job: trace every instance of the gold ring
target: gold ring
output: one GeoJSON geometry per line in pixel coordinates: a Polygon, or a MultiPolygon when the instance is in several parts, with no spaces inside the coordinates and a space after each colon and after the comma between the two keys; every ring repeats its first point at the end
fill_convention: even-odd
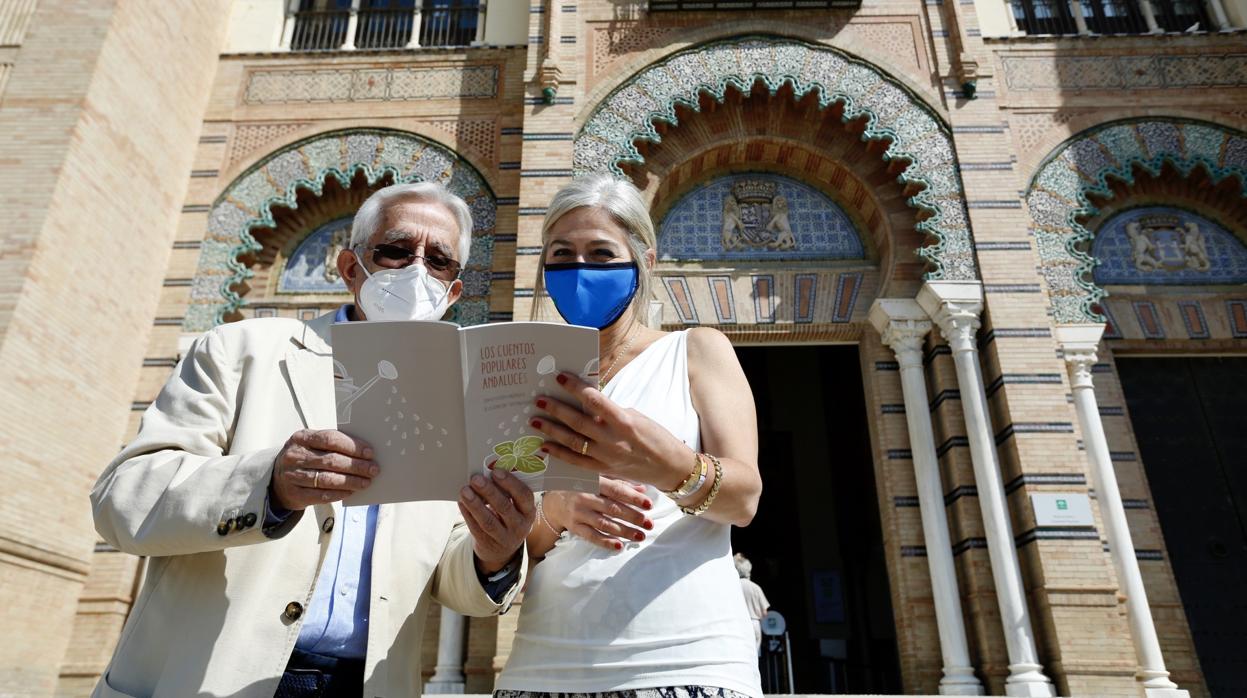
{"type": "Polygon", "coordinates": [[[589,448],[590,443],[588,439],[584,439],[580,452],[581,456],[586,456],[589,448]]]}
{"type": "Polygon", "coordinates": [[[313,477],[313,489],[319,489],[319,477],[322,471],[316,470],[313,477]]]}

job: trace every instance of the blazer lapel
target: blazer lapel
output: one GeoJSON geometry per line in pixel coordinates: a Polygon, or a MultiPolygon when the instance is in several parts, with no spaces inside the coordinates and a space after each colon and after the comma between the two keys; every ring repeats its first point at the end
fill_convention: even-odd
{"type": "Polygon", "coordinates": [[[329,313],[306,323],[304,334],[292,338],[293,343],[285,358],[288,379],[305,426],[309,429],[326,429],[336,427],[337,421],[333,382],[333,371],[332,348],[329,342],[329,327],[333,321],[334,313],[329,313]]]}

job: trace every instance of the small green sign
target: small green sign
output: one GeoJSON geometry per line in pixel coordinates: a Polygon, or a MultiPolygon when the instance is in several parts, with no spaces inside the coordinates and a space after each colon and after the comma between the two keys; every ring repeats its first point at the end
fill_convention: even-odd
{"type": "Polygon", "coordinates": [[[1058,510],[1068,510],[1068,505],[1067,500],[1063,499],[1056,499],[1056,506],[1058,510]]]}

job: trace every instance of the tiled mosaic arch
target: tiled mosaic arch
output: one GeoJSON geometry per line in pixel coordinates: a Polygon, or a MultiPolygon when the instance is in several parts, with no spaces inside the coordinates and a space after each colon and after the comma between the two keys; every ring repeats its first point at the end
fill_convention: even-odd
{"type": "Polygon", "coordinates": [[[703,91],[721,103],[729,85],[746,92],[760,79],[773,94],[788,82],[799,98],[816,91],[821,109],[843,102],[845,122],[867,117],[863,140],[891,140],[884,159],[907,159],[912,163],[899,175],[898,181],[926,185],[907,202],[933,214],[917,226],[937,241],[917,252],[932,265],[928,280],[972,280],[978,278],[962,190],[949,131],[940,118],[915,94],[876,67],[831,47],[781,37],[747,36],[687,48],[644,68],[605,98],[574,137],[574,166],[576,173],[609,172],[622,177],[621,163],[643,163],[634,141],[661,141],[653,122],[677,123],[676,104],[698,111],[698,95],[703,91]]]}
{"type": "Polygon", "coordinates": [[[245,300],[229,288],[254,274],[237,260],[242,255],[262,249],[250,230],[273,225],[273,206],[296,207],[296,189],[305,188],[319,196],[328,177],[334,177],[346,188],[356,173],[362,171],[371,185],[389,173],[396,183],[438,181],[469,203],[474,223],[471,258],[464,272],[465,286],[462,299],[454,306],[453,320],[462,324],[479,324],[488,321],[489,271],[491,267],[496,218],[496,200],[485,181],[471,165],[444,146],[411,133],[381,129],[352,129],[321,134],[292,144],[268,156],[233,181],[213,203],[182,330],[199,333],[224,322],[224,316],[245,305],[245,300]]]}
{"type": "Polygon", "coordinates": [[[1113,197],[1107,178],[1112,177],[1133,184],[1132,167],[1139,166],[1155,177],[1167,162],[1186,176],[1197,166],[1205,167],[1215,184],[1231,176],[1238,177],[1243,195],[1247,197],[1247,134],[1209,123],[1170,119],[1146,119],[1110,123],[1079,134],[1055,150],[1031,180],[1026,199],[1034,224],[1033,232],[1041,261],[1041,270],[1049,287],[1053,316],[1059,324],[1105,321],[1093,308],[1107,293],[1093,282],[1091,273],[1097,261],[1083,250],[1094,235],[1079,223],[1077,218],[1094,215],[1099,211],[1088,196],[1113,197]]]}

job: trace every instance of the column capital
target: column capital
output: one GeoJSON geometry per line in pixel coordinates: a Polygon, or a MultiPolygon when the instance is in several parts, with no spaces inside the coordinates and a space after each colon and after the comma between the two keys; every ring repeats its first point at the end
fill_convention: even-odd
{"type": "Polygon", "coordinates": [[[950,282],[935,281],[924,283],[916,300],[937,325],[955,353],[976,350],[975,337],[980,324],[979,314],[983,306],[982,285],[978,282],[950,282]]]}
{"type": "Polygon", "coordinates": [[[1055,328],[1054,335],[1070,368],[1073,388],[1092,388],[1092,366],[1096,363],[1098,345],[1106,326],[1101,323],[1060,325],[1055,328]]]}
{"type": "Polygon", "coordinates": [[[927,314],[916,301],[909,299],[877,299],[871,306],[868,316],[870,323],[880,332],[882,343],[893,349],[903,365],[915,360],[920,361],[922,346],[926,336],[931,330],[932,324],[927,314]]]}

